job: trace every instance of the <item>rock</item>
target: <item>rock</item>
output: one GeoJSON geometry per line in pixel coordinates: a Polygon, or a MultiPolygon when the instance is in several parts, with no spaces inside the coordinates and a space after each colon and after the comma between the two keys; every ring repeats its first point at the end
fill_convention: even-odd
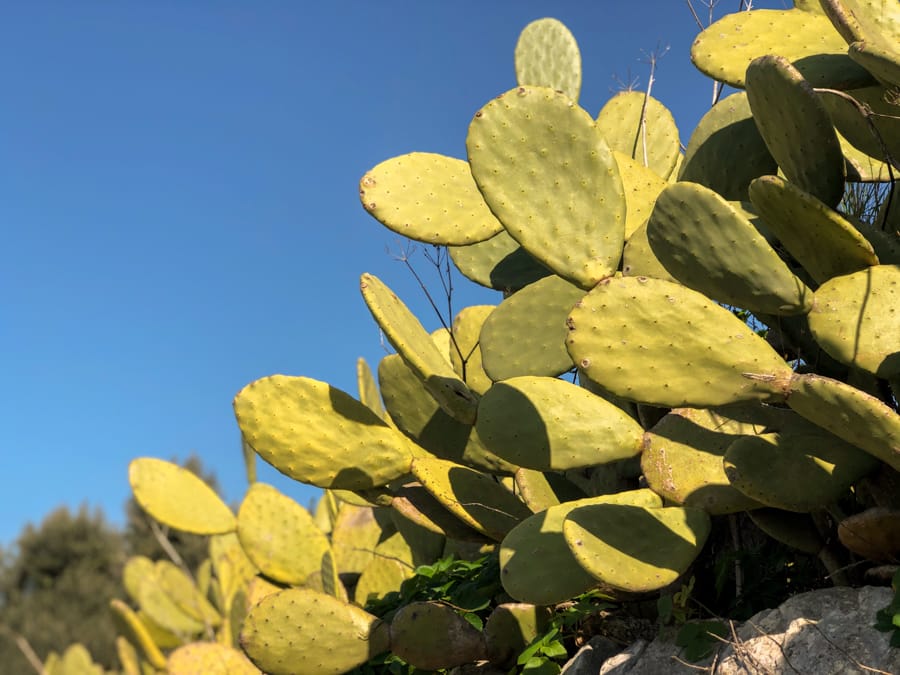
{"type": "Polygon", "coordinates": [[[742,624],[734,624],[734,635],[713,655],[701,662],[688,664],[679,658],[680,649],[670,642],[658,638],[651,643],[637,641],[627,650],[605,661],[599,671],[600,675],[673,675],[702,672],[704,668],[719,675],[734,675],[752,673],[803,675],[834,675],[856,673],[900,673],[900,650],[889,647],[890,634],[876,631],[873,626],[877,612],[890,603],[893,594],[889,588],[877,587],[850,588],[840,587],[809,592],[793,597],[777,608],[761,612],[742,624]]]}
{"type": "Polygon", "coordinates": [[[619,651],[620,646],[605,636],[595,636],[579,650],[576,654],[563,668],[560,675],[596,675],[600,670],[602,664],[619,651]]]}

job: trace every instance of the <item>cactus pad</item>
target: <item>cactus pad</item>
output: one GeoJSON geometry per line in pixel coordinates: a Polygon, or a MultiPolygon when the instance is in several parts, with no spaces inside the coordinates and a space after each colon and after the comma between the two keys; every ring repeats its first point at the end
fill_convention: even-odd
{"type": "Polygon", "coordinates": [[[341,675],[388,649],[389,643],[388,627],[378,619],[359,608],[313,590],[300,588],[285,590],[264,598],[249,611],[241,632],[241,645],[252,661],[262,670],[273,675],[288,675],[299,672],[305,675],[341,675]]]}
{"type": "Polygon", "coordinates": [[[253,382],[238,393],[234,401],[235,414],[244,437],[257,453],[281,472],[296,480],[318,486],[356,490],[382,485],[408,472],[413,451],[408,440],[403,435],[387,426],[376,414],[344,392],[329,385],[309,378],[275,375],[253,382]]]}
{"type": "Polygon", "coordinates": [[[370,311],[392,345],[424,383],[429,392],[447,413],[459,421],[468,424],[473,423],[477,401],[475,396],[455,373],[448,359],[444,356],[418,320],[390,289],[378,278],[369,274],[362,274],[360,284],[361,292],[370,311]]]}
{"type": "Polygon", "coordinates": [[[172,675],[256,675],[261,672],[242,652],[222,644],[203,642],[196,642],[179,647],[169,655],[167,663],[167,674],[172,675]]]}
{"type": "Polygon", "coordinates": [[[538,260],[561,276],[587,289],[617,268],[624,239],[625,197],[616,162],[589,115],[566,96],[547,88],[519,87],[491,101],[477,112],[469,128],[467,147],[473,175],[488,204],[511,236],[538,260]]]}
{"type": "Polygon", "coordinates": [[[740,210],[711,190],[695,183],[679,182],[666,187],[659,196],[647,226],[648,241],[657,259],[679,282],[720,302],[741,307],[750,311],[781,315],[806,314],[812,306],[812,291],[787,266],[740,210]],[[740,251],[740,264],[736,264],[736,251],[740,251]]]}
{"type": "Polygon", "coordinates": [[[495,381],[525,375],[556,376],[572,368],[572,361],[565,349],[566,318],[573,305],[585,295],[582,289],[557,276],[551,276],[531,284],[504,300],[485,320],[480,336],[483,366],[487,374],[495,381]],[[513,343],[508,339],[511,334],[519,336],[513,343]]]}
{"type": "Polygon", "coordinates": [[[452,334],[457,348],[450,347],[450,358],[454,369],[470,388],[478,394],[483,394],[491,385],[491,380],[483,369],[482,356],[479,340],[483,323],[496,307],[492,305],[479,305],[463,308],[454,319],[452,327],[452,334]]]}
{"type": "Polygon", "coordinates": [[[621,504],[593,504],[574,509],[568,513],[563,524],[563,534],[566,542],[578,562],[592,577],[611,587],[629,592],[647,592],[657,590],[670,584],[686,571],[702,548],[710,531],[710,518],[703,510],[683,507],[650,508],[621,504]]]}
{"type": "Polygon", "coordinates": [[[484,659],[487,653],[483,635],[454,609],[447,605],[436,602],[413,602],[399,609],[390,624],[390,643],[392,652],[414,667],[428,671],[450,668],[484,659]]]}
{"type": "Polygon", "coordinates": [[[215,492],[202,480],[190,471],[170,462],[152,458],[133,459],[129,466],[129,481],[136,500],[143,510],[160,522],[175,529],[196,534],[210,535],[233,531],[236,523],[233,513],[215,492]]]}
{"type": "Polygon", "coordinates": [[[578,101],[582,76],[580,51],[573,35],[564,24],[554,18],[542,18],[528,24],[521,32],[515,48],[515,67],[518,84],[546,87],[564,93],[574,101],[578,101]]]}
{"type": "Polygon", "coordinates": [[[467,162],[437,154],[420,152],[395,157],[379,164],[364,175],[360,182],[360,198],[365,209],[389,229],[411,239],[437,245],[467,245],[488,239],[504,229],[486,205],[474,182],[467,162]]]}
{"type": "Polygon", "coordinates": [[[809,318],[809,325],[813,335],[826,352],[841,362],[867,371],[887,380],[900,375],[900,295],[900,265],[876,265],[855,273],[829,280],[817,289],[815,307],[809,318]]]}
{"type": "Polygon", "coordinates": [[[625,234],[626,241],[646,221],[652,210],[657,197],[666,185],[666,181],[655,172],[629,156],[614,149],[613,154],[618,166],[625,193],[626,205],[625,234]]]}
{"type": "Polygon", "coordinates": [[[558,471],[601,464],[635,456],[640,452],[643,430],[629,415],[619,408],[575,384],[548,377],[516,377],[495,384],[480,401],[476,428],[482,440],[492,451],[518,466],[545,471],[554,470],[558,471]]]}
{"type": "Polygon", "coordinates": [[[552,273],[548,268],[539,262],[504,231],[488,240],[467,246],[449,247],[450,256],[456,266],[465,277],[483,286],[508,293],[513,292],[552,273]]]}
{"type": "Polygon", "coordinates": [[[589,378],[613,393],[627,399],[665,407],[707,407],[752,400],[775,401],[783,398],[792,370],[776,352],[737,317],[699,293],[667,281],[641,277],[618,277],[605,280],[589,293],[570,313],[567,346],[571,357],[589,378]]]}

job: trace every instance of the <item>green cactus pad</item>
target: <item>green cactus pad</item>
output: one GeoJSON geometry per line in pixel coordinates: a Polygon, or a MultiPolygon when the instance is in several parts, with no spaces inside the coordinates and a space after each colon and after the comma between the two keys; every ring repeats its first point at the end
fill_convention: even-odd
{"type": "Polygon", "coordinates": [[[846,441],[862,449],[900,472],[900,416],[880,400],[845,383],[817,375],[794,375],[791,381],[787,402],[790,407],[802,416],[846,441]]]}
{"type": "Polygon", "coordinates": [[[346,503],[341,505],[331,536],[332,551],[335,563],[340,572],[353,573],[361,573],[374,557],[374,552],[378,544],[395,532],[386,509],[382,507],[354,506],[346,503]]]}
{"type": "Polygon", "coordinates": [[[900,265],[876,265],[862,271],[829,280],[817,289],[815,307],[809,318],[809,326],[815,339],[827,353],[843,363],[868,371],[883,379],[890,379],[900,375],[900,265]]]}
{"type": "Polygon", "coordinates": [[[229,606],[237,593],[244,589],[258,571],[243,549],[235,532],[211,537],[209,541],[209,557],[224,600],[225,608],[229,606]]]}
{"type": "Polygon", "coordinates": [[[154,564],[157,582],[166,595],[174,600],[179,609],[187,615],[206,626],[216,627],[221,624],[222,618],[216,609],[200,591],[193,579],[186,574],[183,570],[168,560],[159,560],[154,564]]]}
{"type": "Polygon", "coordinates": [[[397,494],[391,503],[391,507],[399,516],[432,533],[456,540],[483,543],[491,541],[488,537],[469,526],[453,515],[418,482],[411,482],[404,485],[397,490],[397,494]]]}
{"type": "Polygon", "coordinates": [[[387,651],[389,646],[388,626],[362,609],[313,590],[300,588],[284,590],[263,599],[250,609],[241,631],[241,645],[248,656],[261,670],[272,675],[290,675],[297,672],[306,675],[341,675],[366,662],[372,657],[387,651]]]}
{"type": "Polygon", "coordinates": [[[625,276],[640,276],[661,279],[677,283],[676,279],[669,273],[657,257],[650,245],[648,237],[648,221],[644,221],[630,236],[624,248],[623,257],[622,271],[625,276]]]}
{"type": "Polygon", "coordinates": [[[446,669],[484,659],[487,653],[483,635],[454,608],[438,602],[413,602],[399,609],[390,624],[390,646],[393,653],[416,668],[428,671],[446,669]]]}
{"type": "Polygon", "coordinates": [[[746,12],[738,12],[724,16],[700,33],[691,47],[691,59],[699,70],[710,77],[738,88],[745,87],[745,73],[750,63],[758,57],[768,54],[780,54],[792,62],[808,81],[818,87],[848,88],[863,85],[870,77],[866,71],[851,61],[846,53],[846,43],[833,28],[830,21],[818,11],[759,9],[746,12]]]}
{"type": "Polygon", "coordinates": [[[120,635],[115,639],[116,652],[122,675],[141,675],[141,660],[135,647],[124,637],[120,635]]]}
{"type": "Polygon", "coordinates": [[[577,563],[563,537],[563,521],[572,510],[583,505],[613,503],[652,507],[662,507],[662,499],[650,490],[644,489],[597,497],[589,498],[563,503],[529,517],[510,531],[501,544],[499,556],[501,571],[501,581],[506,591],[513,599],[538,605],[552,605],[567,600],[596,586],[596,580],[577,563]]]}
{"type": "Polygon", "coordinates": [[[617,268],[624,240],[625,197],[616,162],[589,115],[566,96],[547,88],[519,87],[493,100],[477,112],[469,128],[467,148],[473,175],[488,204],[511,236],[539,261],[561,276],[588,289],[617,268]]]}
{"type": "Polygon", "coordinates": [[[377,384],[368,363],[361,356],[357,361],[357,380],[360,402],[370,409],[384,421],[389,423],[389,417],[386,413],[377,384]]]}
{"type": "Polygon", "coordinates": [[[646,433],[641,458],[641,467],[649,487],[670,503],[703,509],[712,516],[744,511],[758,507],[758,503],[730,485],[721,462],[729,445],[744,435],[752,435],[763,430],[762,426],[739,422],[720,412],[711,410],[681,408],[672,411],[646,433]]]}
{"type": "Polygon", "coordinates": [[[411,239],[437,245],[467,245],[488,239],[504,229],[489,209],[474,182],[467,162],[438,154],[417,152],[392,158],[379,164],[365,174],[360,182],[360,199],[366,210],[389,229],[411,239]]]}
{"type": "Polygon", "coordinates": [[[719,101],[701,119],[690,138],[679,180],[698,183],[716,192],[727,200],[748,200],[748,185],[755,177],[776,173],[777,164],[768,149],[753,120],[746,93],[738,92],[719,101]],[[740,162],[732,161],[739,156],[740,162]]]}
{"type": "Polygon", "coordinates": [[[812,517],[808,514],[785,511],[769,507],[753,510],[748,514],[751,520],[764,532],[776,540],[810,555],[817,555],[825,545],[812,517]]]}
{"type": "Polygon", "coordinates": [[[462,423],[472,424],[478,399],[456,375],[448,359],[444,356],[418,320],[390,289],[374,275],[362,274],[360,284],[362,295],[371,313],[391,344],[423,382],[430,393],[447,413],[462,423]]]}
{"type": "Polygon", "coordinates": [[[310,575],[320,571],[322,558],[330,549],[328,539],[316,525],[310,513],[300,505],[271,486],[256,482],[248,491],[241,505],[238,515],[238,535],[243,548],[256,567],[271,579],[289,585],[303,585],[310,575]]]}
{"type": "Polygon", "coordinates": [[[578,100],[581,87],[582,69],[580,50],[573,35],[563,23],[553,18],[542,18],[528,24],[520,33],[514,52],[516,76],[518,85],[529,85],[547,87],[565,94],[574,101],[578,100]]]}
{"type": "Polygon", "coordinates": [[[806,314],[812,306],[812,291],[787,266],[740,210],[711,190],[695,183],[679,182],[666,187],[659,196],[647,226],[648,239],[655,256],[678,281],[720,302],[737,306],[751,311],[782,315],[806,314]],[[740,264],[736,264],[736,251],[740,251],[740,264]]]}
{"type": "Polygon", "coordinates": [[[826,108],[810,84],[786,58],[768,55],[754,60],[747,69],[747,93],[754,120],[769,150],[787,179],[831,207],[835,207],[842,200],[844,189],[844,162],[840,144],[826,108]]]}
{"type": "Polygon", "coordinates": [[[155,574],[155,568],[152,560],[144,556],[130,556],[127,561],[123,569],[122,576],[123,585],[128,595],[133,601],[138,602],[140,585],[144,579],[155,574]]]}
{"type": "Polygon", "coordinates": [[[607,463],[634,456],[640,452],[643,430],[626,412],[577,385],[555,378],[526,376],[509,379],[494,385],[482,398],[479,407],[476,428],[482,440],[490,450],[518,466],[544,471],[572,469],[607,463]]]}
{"type": "Polygon", "coordinates": [[[257,453],[281,472],[296,480],[321,487],[357,490],[383,485],[408,472],[413,451],[410,442],[403,435],[391,428],[368,408],[344,392],[329,385],[309,378],[275,375],[253,382],[238,393],[234,401],[235,415],[244,437],[257,453]]]}
{"type": "Polygon", "coordinates": [[[563,537],[580,565],[595,579],[611,587],[629,592],[649,592],[665,587],[682,575],[700,552],[710,531],[710,517],[700,509],[680,507],[651,508],[619,504],[593,504],[574,509],[568,513],[563,524],[563,537]]]}
{"type": "Polygon", "coordinates": [[[626,206],[625,235],[626,241],[646,221],[652,210],[657,197],[666,185],[666,181],[655,172],[620,151],[614,150],[613,155],[617,163],[625,192],[626,206]]]}
{"type": "Polygon", "coordinates": [[[728,448],[724,458],[724,470],[733,486],[756,501],[772,507],[794,512],[808,512],[825,507],[835,502],[860,478],[874,469],[877,463],[874,458],[852,445],[826,433],[795,434],[791,433],[767,433],[738,439],[728,448]]]}
{"type": "Polygon", "coordinates": [[[535,513],[559,504],[560,500],[551,486],[546,473],[531,469],[519,468],[514,475],[515,484],[518,493],[527,506],[535,513]]]}
{"type": "Polygon", "coordinates": [[[171,675],[256,675],[261,672],[243,653],[231,647],[221,644],[206,642],[196,642],[178,648],[169,655],[167,663],[167,672],[171,675]]]}
{"type": "Polygon", "coordinates": [[[539,262],[504,231],[490,239],[473,245],[457,247],[449,247],[450,256],[456,266],[465,277],[483,286],[508,293],[514,292],[527,285],[552,274],[548,268],[539,262]]]}
{"type": "Polygon", "coordinates": [[[142,613],[148,617],[152,623],[182,639],[198,635],[203,632],[206,626],[204,622],[187,613],[177,600],[160,582],[159,572],[155,569],[153,575],[143,579],[138,590],[138,603],[142,613]]]}
{"type": "Polygon", "coordinates": [[[762,339],[732,313],[697,292],[667,281],[641,277],[619,277],[606,280],[589,293],[570,313],[567,347],[573,359],[588,377],[616,395],[647,404],[668,407],[711,407],[744,401],[776,401],[783,398],[792,371],[789,365],[762,339]]]}
{"type": "Polygon", "coordinates": [[[670,111],[658,100],[636,91],[622,91],[612,97],[599,112],[596,122],[598,130],[612,150],[621,152],[664,179],[668,178],[674,172],[680,153],[680,141],[677,127],[670,111]]]}
{"type": "Polygon", "coordinates": [[[413,461],[412,472],[427,490],[452,514],[474,529],[498,541],[502,539],[509,530],[532,513],[523,502],[489,475],[452,462],[435,458],[419,457],[413,461]]]}
{"type": "Polygon", "coordinates": [[[822,8],[837,30],[849,44],[859,41],[868,40],[894,45],[900,38],[900,10],[894,2],[882,0],[821,0],[822,8]]]}
{"type": "Polygon", "coordinates": [[[354,591],[354,603],[364,607],[369,600],[376,600],[383,597],[391,592],[398,592],[403,581],[413,576],[413,570],[411,566],[393,558],[385,557],[374,557],[361,573],[354,591]]]}
{"type": "Polygon", "coordinates": [[[483,394],[492,384],[491,380],[483,369],[481,349],[479,343],[481,330],[484,322],[494,309],[495,305],[479,305],[463,308],[454,319],[452,327],[452,334],[458,349],[450,348],[450,358],[454,369],[470,388],[478,394],[483,394]]]}
{"type": "Polygon", "coordinates": [[[483,366],[487,374],[495,381],[525,375],[555,376],[572,369],[572,361],[565,349],[566,329],[566,318],[571,308],[585,295],[582,289],[557,276],[551,276],[531,284],[504,300],[484,322],[480,336],[483,366]],[[510,335],[517,335],[517,340],[510,340],[510,335]]]}
{"type": "Polygon", "coordinates": [[[872,183],[888,182],[890,178],[890,171],[887,164],[860,151],[838,132],[838,137],[844,156],[847,178],[847,182],[872,183]]]}
{"type": "Polygon", "coordinates": [[[895,104],[888,89],[882,86],[873,86],[844,92],[854,100],[848,101],[844,96],[826,91],[820,93],[820,98],[827,109],[837,131],[851,144],[867,155],[883,161],[886,149],[896,157],[900,152],[900,122],[895,104]],[[872,111],[864,114],[860,111],[860,107],[872,111]],[[873,134],[872,127],[877,131],[878,135],[873,134]]]}
{"type": "Polygon", "coordinates": [[[147,662],[156,669],[166,669],[166,658],[148,630],[146,625],[135,611],[124,602],[118,599],[112,599],[110,603],[110,607],[120,623],[125,630],[127,637],[131,643],[138,646],[147,662]]]}
{"type": "Polygon", "coordinates": [[[133,459],[129,466],[129,480],[135,499],[144,511],[160,522],[175,529],[196,534],[208,535],[234,531],[236,524],[235,517],[230,509],[206,483],[190,471],[170,462],[152,458],[133,459]]]}
{"type": "Polygon", "coordinates": [[[848,53],[850,58],[874,75],[880,81],[891,87],[900,86],[900,52],[894,46],[876,42],[861,41],[851,44],[848,53]]]}
{"type": "Polygon", "coordinates": [[[878,259],[871,245],[859,231],[839,214],[814,196],[777,176],[764,176],[752,181],[750,188],[751,201],[765,219],[767,226],[817,283],[821,283],[835,276],[852,273],[878,263],[878,259]]]}
{"type": "Polygon", "coordinates": [[[488,450],[481,440],[474,426],[460,423],[445,413],[428,393],[421,381],[398,355],[394,354],[383,358],[378,367],[378,375],[382,394],[391,417],[399,429],[423,449],[438,457],[491,472],[512,473],[517,468],[488,450]]]}
{"type": "Polygon", "coordinates": [[[484,634],[487,645],[489,661],[509,669],[515,665],[516,657],[520,654],[539,636],[545,633],[549,625],[552,613],[550,608],[537,606],[527,603],[504,603],[495,607],[484,626],[484,634]]]}

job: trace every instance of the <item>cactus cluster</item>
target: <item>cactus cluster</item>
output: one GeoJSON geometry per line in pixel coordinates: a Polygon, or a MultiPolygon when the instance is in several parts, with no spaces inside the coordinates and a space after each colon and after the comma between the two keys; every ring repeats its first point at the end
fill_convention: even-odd
{"type": "Polygon", "coordinates": [[[266,484],[253,483],[236,514],[196,479],[160,460],[135,459],[130,476],[135,497],[146,511],[169,526],[210,536],[210,562],[192,575],[174,565],[134,558],[125,572],[131,603],[114,603],[124,631],[120,649],[128,673],[344,673],[388,650],[419,669],[435,670],[486,659],[508,670],[556,605],[597,587],[615,598],[641,597],[666,588],[686,573],[703,549],[715,519],[745,511],[772,537],[831,562],[830,526],[850,550],[875,562],[898,562],[900,419],[896,411],[900,369],[900,210],[887,208],[877,223],[859,222],[839,210],[847,181],[878,179],[900,169],[896,98],[900,82],[900,10],[867,0],[807,0],[786,11],[754,10],[727,16],[698,35],[691,54],[698,69],[741,90],[716,103],[689,138],[685,155],[671,114],[660,101],[633,91],[614,96],[596,116],[578,106],[582,62],[572,34],[556,20],[542,19],[525,28],[515,49],[517,85],[474,112],[463,160],[422,152],[387,159],[361,177],[362,207],[388,228],[422,242],[443,246],[463,276],[504,294],[497,306],[466,307],[447,329],[431,334],[380,279],[364,273],[360,286],[365,303],[396,352],[378,364],[378,384],[366,364],[359,364],[359,398],[309,378],[275,375],[252,382],[235,396],[234,410],[246,446],[285,475],[325,490],[313,514],[266,484]],[[363,608],[367,601],[398,590],[418,565],[477,551],[498,555],[503,601],[480,631],[446,603],[414,602],[381,619],[363,608]],[[890,110],[893,117],[875,116],[870,101],[890,110]],[[734,307],[753,314],[752,325],[734,315],[734,307]]]}

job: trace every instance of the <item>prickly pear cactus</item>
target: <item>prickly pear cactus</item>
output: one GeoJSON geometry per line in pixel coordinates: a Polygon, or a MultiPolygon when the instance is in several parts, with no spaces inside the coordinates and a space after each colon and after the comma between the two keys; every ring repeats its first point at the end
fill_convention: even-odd
{"type": "Polygon", "coordinates": [[[131,478],[139,504],[170,527],[211,535],[210,563],[193,578],[187,572],[136,558],[125,571],[133,606],[117,603],[130,660],[175,672],[211,658],[234,663],[239,672],[385,672],[401,658],[418,668],[446,668],[485,658],[508,670],[518,649],[544,667],[561,654],[546,621],[585,593],[621,603],[654,597],[682,579],[712,588],[707,575],[725,546],[737,557],[743,531],[815,556],[837,580],[855,556],[879,561],[897,552],[888,541],[866,547],[866,532],[897,529],[896,505],[876,503],[873,477],[900,472],[900,343],[898,210],[885,203],[875,221],[863,222],[847,212],[848,181],[877,179],[900,169],[897,124],[897,20],[864,1],[822,0],[783,10],[752,10],[726,16],[696,37],[691,56],[700,71],[745,90],[715,104],[692,135],[680,134],[664,103],[636,91],[615,95],[596,117],[578,105],[582,64],[573,35],[560,22],[546,18],[527,26],[516,48],[517,86],[473,109],[463,160],[421,151],[385,160],[362,176],[359,193],[364,208],[386,227],[419,241],[445,247],[461,275],[503,293],[496,304],[465,308],[432,335],[382,281],[366,273],[360,281],[363,300],[395,350],[378,365],[378,384],[367,366],[359,364],[360,399],[309,378],[274,375],[246,385],[233,403],[245,448],[292,478],[325,489],[314,515],[266,485],[254,484],[237,513],[163,462],[136,459],[131,478]],[[499,571],[488,599],[412,599],[446,553],[471,558],[486,553],[499,571]]]}

